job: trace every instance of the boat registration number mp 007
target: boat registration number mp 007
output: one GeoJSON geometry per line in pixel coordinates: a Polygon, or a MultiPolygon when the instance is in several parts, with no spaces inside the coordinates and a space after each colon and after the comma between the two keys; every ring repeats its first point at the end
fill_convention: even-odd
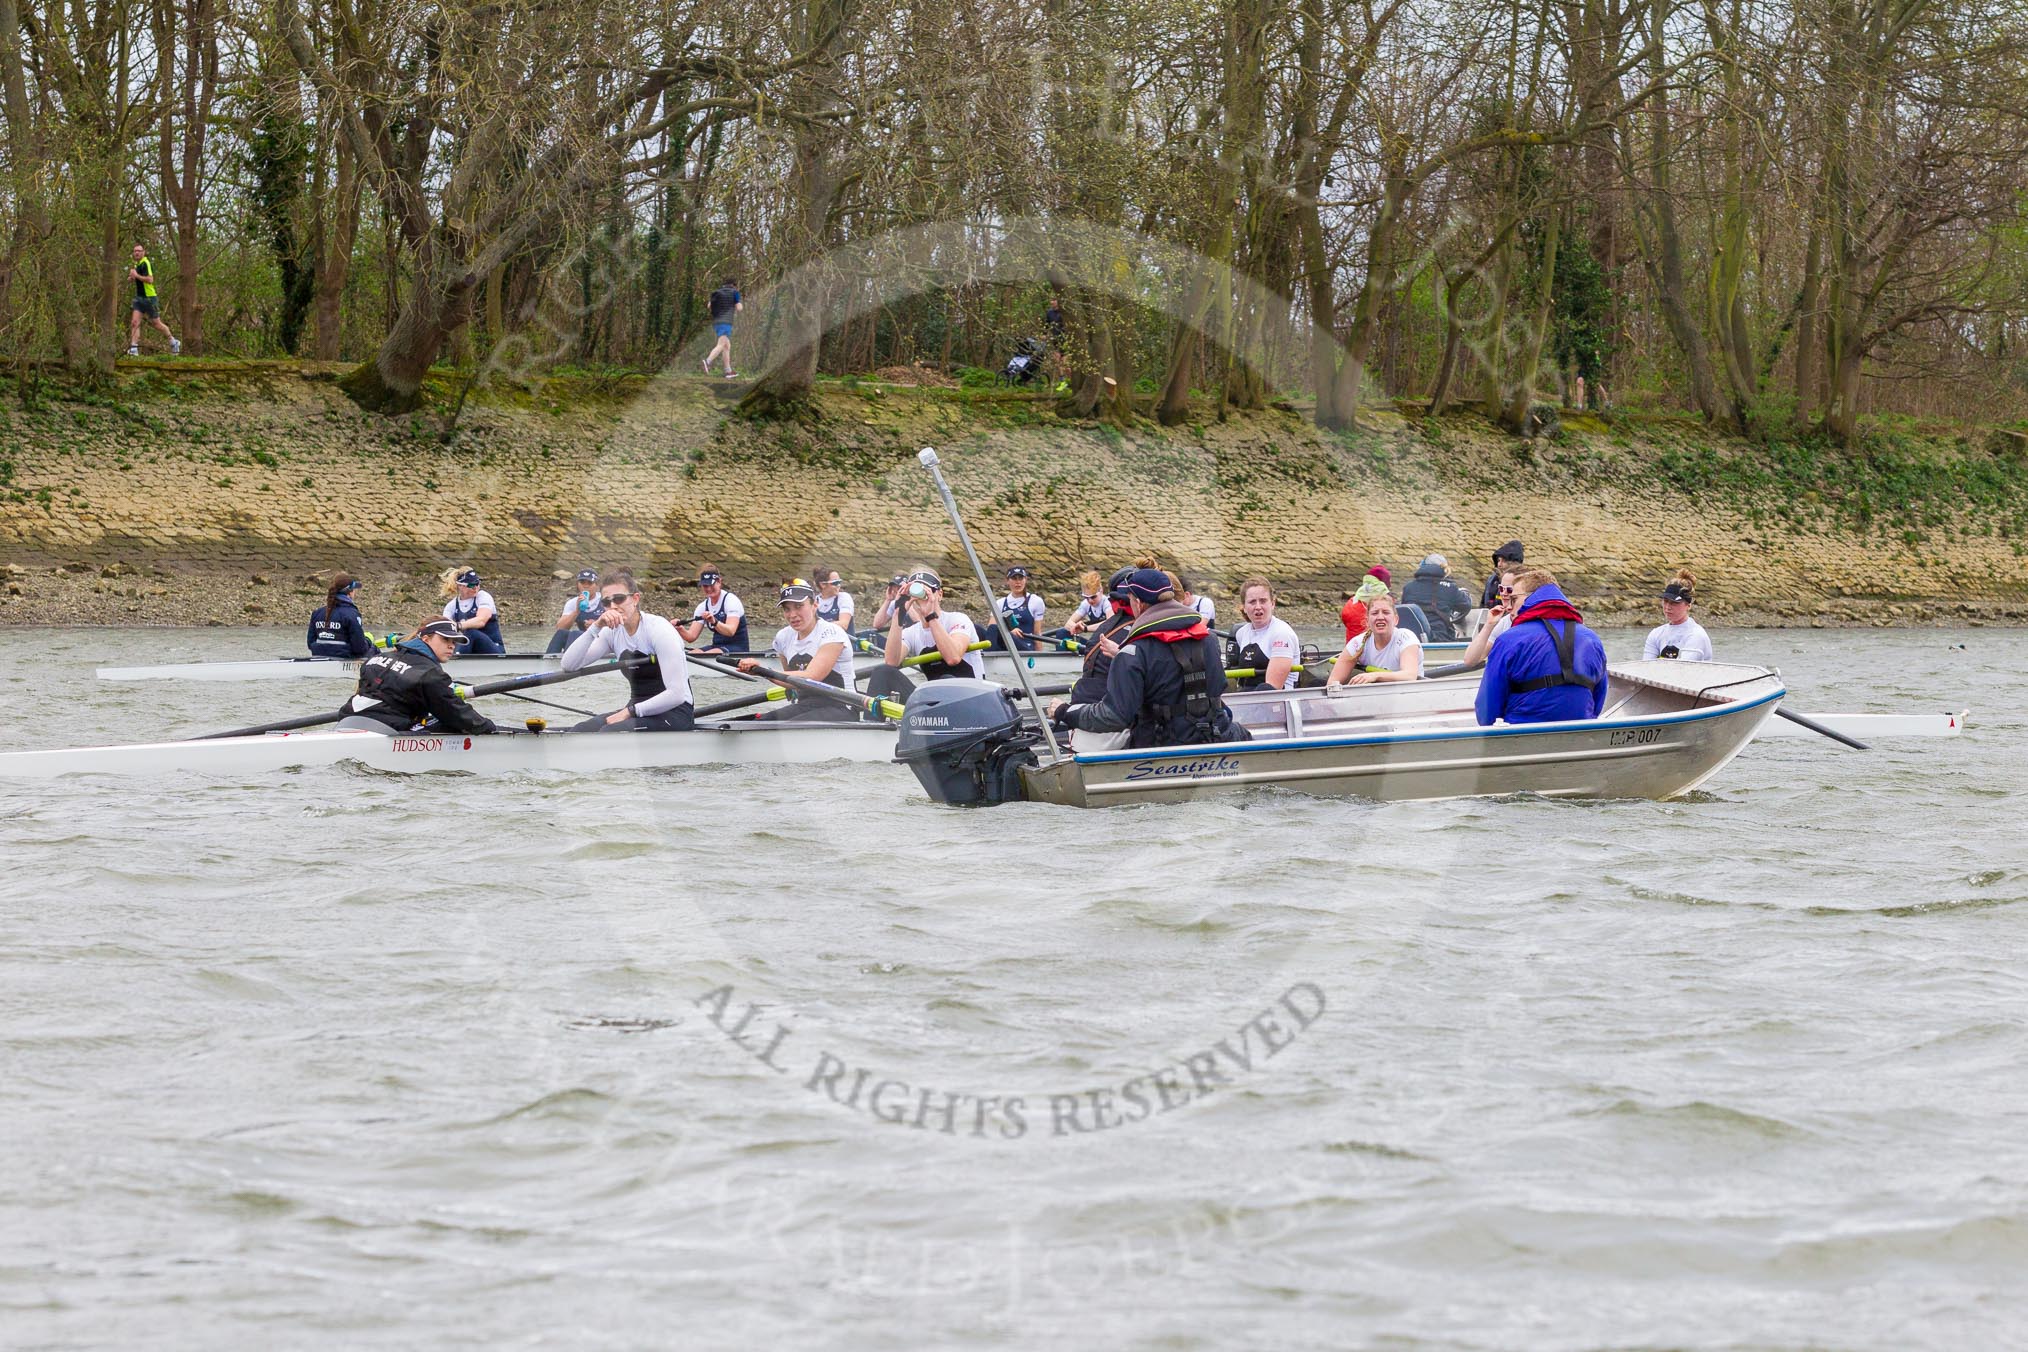
{"type": "Polygon", "coordinates": [[[1655,727],[1614,730],[1609,735],[1609,746],[1616,747],[1654,744],[1660,740],[1663,729],[1655,727]]]}

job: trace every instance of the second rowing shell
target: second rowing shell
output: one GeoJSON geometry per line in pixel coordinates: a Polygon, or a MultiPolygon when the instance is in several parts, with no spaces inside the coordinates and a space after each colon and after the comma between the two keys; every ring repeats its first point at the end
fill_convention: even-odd
{"type": "MultiPolygon", "coordinates": [[[[228,682],[317,679],[343,680],[356,683],[362,659],[304,657],[213,661],[145,666],[96,668],[97,679],[122,682],[161,680],[228,682]]],[[[560,670],[560,659],[540,654],[453,657],[447,665],[454,679],[466,684],[534,672],[560,670]]],[[[1036,679],[1074,677],[1081,669],[1081,656],[1072,653],[1041,651],[1014,655],[998,652],[983,652],[987,678],[1011,682],[1016,678],[1015,657],[1036,679]]]]}

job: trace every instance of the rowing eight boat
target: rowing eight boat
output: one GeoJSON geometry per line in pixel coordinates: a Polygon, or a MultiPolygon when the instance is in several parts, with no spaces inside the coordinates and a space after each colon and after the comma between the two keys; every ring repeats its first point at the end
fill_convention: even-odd
{"type": "Polygon", "coordinates": [[[701,725],[693,732],[613,733],[513,733],[484,736],[385,733],[344,728],[207,740],[0,753],[0,779],[86,774],[138,775],[183,772],[238,776],[350,762],[394,772],[455,771],[485,773],[524,771],[602,771],[728,764],[805,764],[832,761],[891,762],[894,745],[892,725],[845,722],[729,720],[701,725]]]}

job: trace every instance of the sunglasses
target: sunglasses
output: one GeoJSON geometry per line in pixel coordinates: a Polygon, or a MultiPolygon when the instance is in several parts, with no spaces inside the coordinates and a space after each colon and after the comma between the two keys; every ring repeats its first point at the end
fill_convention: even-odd
{"type": "Polygon", "coordinates": [[[633,593],[620,593],[614,594],[602,595],[599,599],[602,604],[609,607],[621,604],[630,598],[633,593]]]}

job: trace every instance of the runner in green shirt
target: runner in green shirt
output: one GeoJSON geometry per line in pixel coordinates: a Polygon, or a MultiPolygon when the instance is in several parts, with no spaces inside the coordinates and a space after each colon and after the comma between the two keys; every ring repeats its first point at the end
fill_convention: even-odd
{"type": "Polygon", "coordinates": [[[139,339],[143,317],[169,338],[171,354],[180,353],[181,345],[161,317],[152,268],[143,246],[138,244],[133,247],[133,262],[128,274],[136,289],[131,305],[128,356],[140,356],[139,339]]]}

